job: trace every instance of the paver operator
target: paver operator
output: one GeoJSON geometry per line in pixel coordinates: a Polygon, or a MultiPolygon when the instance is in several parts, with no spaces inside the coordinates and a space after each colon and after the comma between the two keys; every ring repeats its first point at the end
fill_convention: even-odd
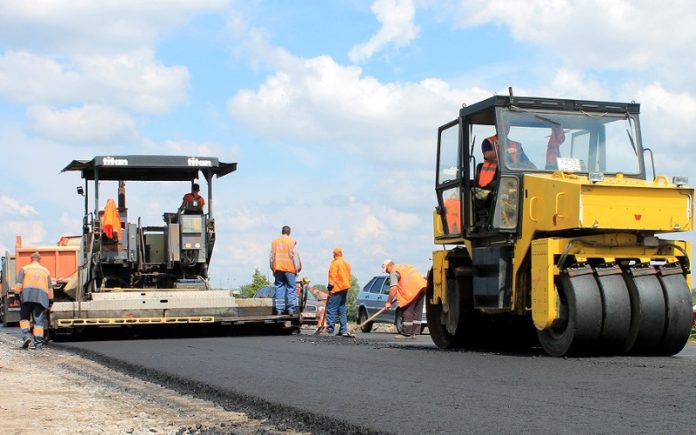
{"type": "Polygon", "coordinates": [[[420,333],[425,291],[427,281],[414,266],[406,264],[395,264],[390,258],[382,263],[382,270],[390,275],[390,289],[388,298],[385,307],[391,307],[391,302],[395,297],[403,313],[403,333],[396,336],[395,338],[403,338],[407,337],[414,338],[420,333]]]}
{"type": "Polygon", "coordinates": [[[199,211],[204,209],[205,202],[204,198],[199,194],[200,190],[199,184],[195,183],[192,186],[192,192],[188,193],[183,196],[182,203],[179,209],[179,212],[188,209],[192,207],[199,211]],[[193,204],[197,204],[194,208],[193,204]]]}
{"type": "Polygon", "coordinates": [[[40,255],[37,251],[30,256],[31,262],[23,267],[20,271],[17,278],[16,292],[20,294],[21,305],[20,310],[20,327],[22,335],[22,348],[28,348],[32,340],[32,331],[34,343],[32,347],[37,348],[45,347],[44,330],[47,313],[54,301],[53,284],[48,270],[40,264],[40,255]]]}
{"type": "Polygon", "coordinates": [[[290,237],[291,229],[289,226],[283,226],[281,232],[281,236],[273,240],[270,253],[270,267],[274,275],[274,284],[276,289],[275,296],[275,302],[276,314],[280,315],[285,314],[293,315],[296,314],[298,303],[298,297],[295,289],[296,285],[296,277],[302,268],[301,259],[296,247],[296,241],[290,237]]]}
{"type": "Polygon", "coordinates": [[[338,336],[350,337],[347,328],[347,319],[346,304],[348,292],[351,286],[351,265],[347,262],[343,256],[343,252],[340,247],[336,247],[333,251],[333,260],[330,265],[328,273],[328,286],[329,296],[326,313],[327,325],[327,333],[333,334],[336,321],[336,316],[338,313],[340,324],[338,336]]]}

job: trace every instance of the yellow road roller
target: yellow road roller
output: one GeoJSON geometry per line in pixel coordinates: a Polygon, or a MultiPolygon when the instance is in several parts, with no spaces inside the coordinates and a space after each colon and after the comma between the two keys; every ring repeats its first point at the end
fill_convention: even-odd
{"type": "Polygon", "coordinates": [[[496,96],[460,109],[458,118],[438,128],[436,179],[437,205],[433,214],[435,244],[442,247],[433,253],[426,298],[428,325],[433,341],[440,349],[502,344],[541,346],[551,356],[636,354],[675,355],[686,345],[692,325],[690,242],[663,238],[659,235],[693,230],[694,190],[685,177],[656,175],[652,150],[642,146],[638,104],[512,96],[507,96],[496,96]]]}

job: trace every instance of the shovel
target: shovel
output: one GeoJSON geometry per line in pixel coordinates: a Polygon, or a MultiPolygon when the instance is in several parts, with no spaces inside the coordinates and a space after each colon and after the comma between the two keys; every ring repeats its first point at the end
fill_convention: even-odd
{"type": "Polygon", "coordinates": [[[316,335],[320,334],[322,330],[326,327],[326,323],[327,319],[326,314],[328,306],[328,303],[331,296],[330,294],[327,294],[326,303],[325,301],[324,310],[324,320],[322,325],[318,324],[316,329],[313,333],[312,335],[316,335]]]}
{"type": "MultiPolygon", "coordinates": [[[[359,324],[352,328],[349,332],[349,334],[353,335],[359,328],[361,328],[375,319],[380,315],[390,308],[385,306],[376,312],[371,316],[363,322],[359,324]]],[[[393,302],[392,300],[392,304],[396,302],[395,298],[393,302]]]]}

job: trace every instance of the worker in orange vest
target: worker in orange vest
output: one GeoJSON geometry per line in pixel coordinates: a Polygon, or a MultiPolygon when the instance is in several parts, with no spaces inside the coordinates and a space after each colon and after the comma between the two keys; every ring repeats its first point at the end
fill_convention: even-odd
{"type": "Polygon", "coordinates": [[[191,193],[188,193],[183,196],[182,203],[179,209],[179,212],[186,210],[191,210],[202,211],[205,204],[205,199],[199,194],[200,190],[199,184],[195,183],[192,185],[192,189],[191,193]]]}
{"type": "Polygon", "coordinates": [[[47,312],[53,304],[53,284],[48,270],[40,264],[40,255],[37,251],[30,255],[31,263],[24,266],[18,274],[15,290],[20,296],[21,303],[20,312],[20,327],[22,335],[22,348],[28,348],[32,340],[32,317],[33,319],[33,330],[34,348],[40,348],[45,346],[44,329],[47,312]]]}
{"type": "Polygon", "coordinates": [[[396,336],[397,339],[410,337],[415,339],[416,335],[420,333],[425,291],[427,283],[426,279],[420,274],[414,266],[406,264],[395,264],[390,258],[382,263],[382,270],[390,275],[390,289],[388,298],[385,307],[391,307],[391,303],[396,297],[399,307],[403,314],[403,333],[396,336]]]}
{"type": "Polygon", "coordinates": [[[270,267],[274,275],[274,283],[276,288],[275,297],[275,302],[276,314],[283,315],[281,314],[296,315],[298,306],[298,300],[295,288],[296,284],[296,277],[302,268],[301,259],[296,247],[296,241],[290,237],[291,229],[289,226],[283,226],[281,232],[281,236],[273,240],[270,253],[270,267]]]}
{"type": "Polygon", "coordinates": [[[347,262],[343,256],[343,251],[340,247],[336,247],[333,251],[333,260],[330,265],[328,273],[328,286],[329,298],[326,311],[327,327],[326,332],[333,335],[337,313],[339,317],[340,327],[337,336],[352,337],[348,332],[347,327],[347,317],[346,304],[348,292],[351,287],[351,265],[347,262]]]}
{"type": "Polygon", "coordinates": [[[453,191],[448,197],[444,199],[443,203],[445,210],[445,215],[447,226],[447,234],[456,234],[461,233],[461,202],[457,192],[453,191]]]}

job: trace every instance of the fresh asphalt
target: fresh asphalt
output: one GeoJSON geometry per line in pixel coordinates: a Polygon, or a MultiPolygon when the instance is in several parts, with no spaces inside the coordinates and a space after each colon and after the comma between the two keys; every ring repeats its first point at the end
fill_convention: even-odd
{"type": "MultiPolygon", "coordinates": [[[[247,411],[257,406],[260,416],[282,415],[283,424],[326,433],[334,424],[336,432],[449,433],[531,432],[554,433],[694,433],[696,390],[696,346],[690,344],[676,357],[634,357],[552,358],[535,349],[523,352],[475,351],[440,351],[433,346],[427,334],[414,341],[396,342],[393,335],[384,333],[359,334],[357,339],[315,336],[306,331],[300,335],[277,336],[230,332],[201,336],[155,337],[149,336],[131,337],[113,336],[110,340],[61,342],[54,344],[111,363],[143,377],[153,378],[225,402],[243,400],[247,411]],[[294,425],[293,416],[305,422],[294,425]]],[[[16,328],[4,328],[3,332],[17,334],[16,328]]]]}

